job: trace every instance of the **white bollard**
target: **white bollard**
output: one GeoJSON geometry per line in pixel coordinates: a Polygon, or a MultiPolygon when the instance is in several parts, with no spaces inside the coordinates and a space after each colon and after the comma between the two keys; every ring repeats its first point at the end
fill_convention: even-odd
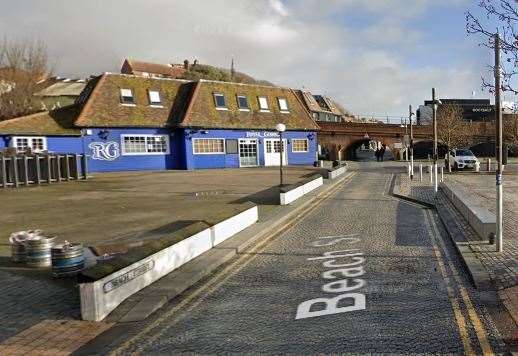
{"type": "Polygon", "coordinates": [[[441,166],[441,182],[444,182],[444,168],[445,167],[441,166]]]}
{"type": "Polygon", "coordinates": [[[411,166],[409,165],[408,164],[407,169],[408,177],[411,178],[411,166]]]}
{"type": "Polygon", "coordinates": [[[423,166],[421,163],[419,166],[420,182],[424,181],[423,180],[423,166]]]}
{"type": "Polygon", "coordinates": [[[491,170],[491,160],[489,157],[487,160],[487,171],[490,172],[491,170]]]}
{"type": "Polygon", "coordinates": [[[430,178],[430,182],[432,185],[434,181],[433,180],[433,167],[431,164],[429,167],[430,178]]]}

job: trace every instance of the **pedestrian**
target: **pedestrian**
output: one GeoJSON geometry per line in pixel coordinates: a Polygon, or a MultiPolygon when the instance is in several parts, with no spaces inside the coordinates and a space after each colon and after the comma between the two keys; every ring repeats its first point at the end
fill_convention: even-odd
{"type": "Polygon", "coordinates": [[[378,148],[376,148],[375,155],[377,162],[381,161],[380,160],[380,149],[378,148]]]}
{"type": "Polygon", "coordinates": [[[384,155],[386,150],[386,146],[387,145],[383,144],[379,155],[380,155],[380,159],[383,163],[384,159],[384,155]]]}

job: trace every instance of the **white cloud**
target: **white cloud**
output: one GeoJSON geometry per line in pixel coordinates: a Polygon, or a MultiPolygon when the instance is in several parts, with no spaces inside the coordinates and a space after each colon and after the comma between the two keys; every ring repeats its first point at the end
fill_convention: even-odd
{"type": "Polygon", "coordinates": [[[172,0],[66,0],[19,0],[15,2],[0,0],[0,32],[8,37],[36,37],[45,41],[56,62],[57,73],[71,76],[86,75],[107,71],[117,71],[125,57],[162,62],[180,62],[187,58],[198,58],[200,62],[229,67],[231,55],[235,56],[237,69],[282,85],[297,87],[305,86],[315,91],[332,95],[353,111],[361,113],[404,113],[409,103],[418,104],[429,96],[429,88],[434,85],[449,90],[443,95],[454,96],[466,96],[479,86],[479,76],[469,59],[461,59],[449,67],[408,65],[409,49],[418,44],[422,49],[421,33],[407,24],[406,19],[424,14],[430,6],[444,6],[466,0],[378,0],[374,1],[358,0],[192,0],[188,1],[172,0]],[[372,23],[353,28],[335,16],[354,10],[362,9],[372,14],[372,23]]]}

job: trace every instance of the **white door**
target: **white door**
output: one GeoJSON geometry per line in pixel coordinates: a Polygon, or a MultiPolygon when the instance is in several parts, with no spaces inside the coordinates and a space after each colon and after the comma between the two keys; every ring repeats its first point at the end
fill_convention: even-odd
{"type": "Polygon", "coordinates": [[[239,163],[240,167],[252,167],[258,165],[258,160],[257,139],[239,139],[239,163]]]}
{"type": "MultiPolygon", "coordinates": [[[[265,166],[280,166],[280,139],[264,139],[265,161],[265,166]]],[[[287,158],[287,154],[286,149],[283,149],[283,166],[288,164],[287,158]]],[[[286,148],[286,139],[283,139],[283,147],[286,148]]]]}

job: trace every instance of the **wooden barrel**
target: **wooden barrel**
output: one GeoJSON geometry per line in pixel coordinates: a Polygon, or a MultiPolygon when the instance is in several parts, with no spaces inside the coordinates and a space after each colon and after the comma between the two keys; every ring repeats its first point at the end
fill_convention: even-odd
{"type": "Polygon", "coordinates": [[[50,237],[39,236],[39,237],[26,240],[26,262],[28,266],[38,268],[46,268],[51,266],[51,248],[54,243],[55,237],[50,237]]]}
{"type": "Polygon", "coordinates": [[[63,277],[76,275],[79,272],[84,268],[85,260],[83,253],[83,245],[80,243],[67,243],[54,246],[51,250],[52,262],[52,273],[54,277],[63,277]]]}

